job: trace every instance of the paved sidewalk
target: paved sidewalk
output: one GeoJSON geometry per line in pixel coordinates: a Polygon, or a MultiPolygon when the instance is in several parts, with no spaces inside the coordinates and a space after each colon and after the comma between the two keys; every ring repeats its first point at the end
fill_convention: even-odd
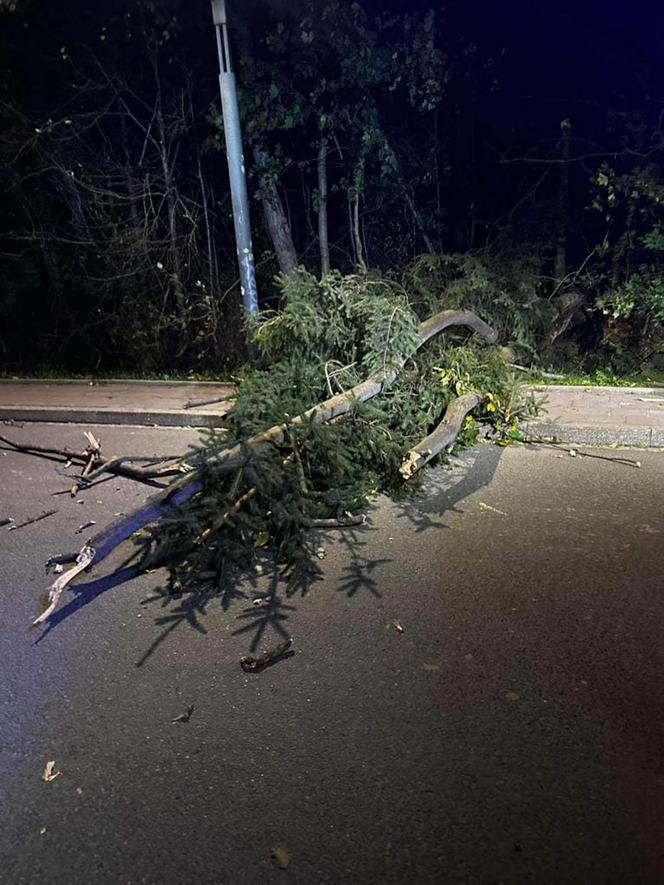
{"type": "MultiPolygon", "coordinates": [[[[0,380],[0,420],[176,427],[220,426],[232,403],[234,387],[231,383],[202,382],[12,380],[0,380]]],[[[565,442],[598,445],[614,444],[664,447],[664,389],[648,388],[583,387],[547,385],[533,387],[536,397],[544,401],[540,415],[526,422],[525,426],[531,434],[557,438],[565,442]]]]}
{"type": "Polygon", "coordinates": [[[230,407],[234,389],[234,384],[217,382],[172,382],[168,381],[0,380],[0,420],[33,421],[46,422],[173,426],[219,426],[230,407]]]}
{"type": "Polygon", "coordinates": [[[532,388],[537,398],[544,400],[540,415],[524,423],[529,433],[549,437],[555,437],[566,442],[599,445],[615,444],[660,447],[664,446],[664,389],[636,387],[632,388],[591,386],[541,385],[532,388]]]}

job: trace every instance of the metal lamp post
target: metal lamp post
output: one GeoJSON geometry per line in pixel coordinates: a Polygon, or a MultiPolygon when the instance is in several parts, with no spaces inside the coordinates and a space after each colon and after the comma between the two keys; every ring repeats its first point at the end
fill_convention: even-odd
{"type": "Polygon", "coordinates": [[[232,71],[225,0],[212,0],[212,14],[215,27],[220,71],[219,80],[228,168],[230,181],[232,205],[242,298],[245,309],[249,314],[255,314],[258,310],[258,303],[246,181],[241,134],[235,75],[232,71]]]}

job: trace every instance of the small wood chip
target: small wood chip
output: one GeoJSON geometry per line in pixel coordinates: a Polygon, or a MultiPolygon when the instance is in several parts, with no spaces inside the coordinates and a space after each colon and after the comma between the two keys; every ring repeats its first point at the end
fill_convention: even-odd
{"type": "Polygon", "coordinates": [[[93,520],[91,520],[79,526],[75,533],[80,533],[84,531],[86,529],[95,525],[97,521],[93,520]]]}
{"type": "Polygon", "coordinates": [[[54,771],[56,762],[52,760],[46,763],[45,767],[41,776],[41,779],[46,782],[52,781],[60,775],[61,771],[54,771]]]}
{"type": "Polygon", "coordinates": [[[507,516],[507,513],[481,501],[479,504],[480,509],[486,511],[495,513],[501,515],[507,516]]]}
{"type": "Polygon", "coordinates": [[[250,655],[242,657],[240,661],[240,665],[245,672],[254,672],[262,670],[269,664],[275,661],[281,657],[291,648],[293,641],[291,637],[269,650],[257,656],[250,655]]]}

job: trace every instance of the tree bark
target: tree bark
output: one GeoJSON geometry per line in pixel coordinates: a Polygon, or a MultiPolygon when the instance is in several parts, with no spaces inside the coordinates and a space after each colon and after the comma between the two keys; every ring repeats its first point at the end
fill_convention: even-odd
{"type": "MultiPolygon", "coordinates": [[[[297,254],[293,241],[291,227],[276,185],[271,176],[264,174],[260,174],[260,196],[265,222],[276,256],[280,271],[286,274],[291,273],[297,265],[297,254]]],[[[265,154],[258,145],[254,145],[253,152],[259,171],[265,167],[265,154]]]]}
{"type": "Polygon", "coordinates": [[[569,218],[569,167],[572,127],[569,119],[564,119],[561,123],[560,159],[562,160],[560,174],[558,197],[558,217],[554,274],[555,281],[553,286],[560,286],[567,273],[567,249],[569,218]]]}
{"type": "Polygon", "coordinates": [[[352,240],[356,266],[360,272],[364,272],[368,269],[365,261],[359,221],[359,194],[350,200],[350,213],[351,235],[352,240]]]}
{"type": "Polygon", "coordinates": [[[326,274],[330,269],[327,202],[328,196],[327,171],[327,150],[328,144],[326,138],[321,137],[318,149],[317,171],[318,185],[318,227],[321,270],[321,275],[326,274]]]}

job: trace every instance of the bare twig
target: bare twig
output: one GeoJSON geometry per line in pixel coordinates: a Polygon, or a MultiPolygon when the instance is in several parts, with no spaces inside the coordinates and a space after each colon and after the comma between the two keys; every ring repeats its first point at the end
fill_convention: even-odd
{"type": "Polygon", "coordinates": [[[46,621],[56,608],[61,595],[64,590],[71,581],[81,572],[91,565],[94,559],[95,549],[89,546],[85,546],[78,555],[75,566],[62,574],[52,583],[47,592],[46,597],[46,608],[33,622],[34,627],[46,621]]]}
{"type": "Polygon", "coordinates": [[[187,410],[189,409],[201,407],[227,401],[235,397],[231,394],[211,399],[201,400],[190,400],[182,407],[187,410]]]}
{"type": "Polygon", "coordinates": [[[56,509],[51,509],[53,510],[46,511],[35,517],[33,517],[21,523],[12,525],[9,527],[8,531],[12,531],[17,530],[40,521],[57,513],[59,511],[56,509]]]}
{"type": "Polygon", "coordinates": [[[512,363],[508,363],[508,366],[519,371],[527,372],[531,372],[539,377],[546,378],[553,380],[561,380],[567,377],[563,374],[545,372],[533,367],[528,367],[512,363]]]}
{"type": "Polygon", "coordinates": [[[540,444],[554,446],[556,450],[563,451],[573,457],[583,457],[606,461],[613,463],[620,463],[640,469],[643,466],[640,460],[625,457],[604,455],[594,452],[586,452],[573,447],[567,448],[562,445],[560,441],[552,438],[526,436],[522,442],[529,444],[540,444]]]}

